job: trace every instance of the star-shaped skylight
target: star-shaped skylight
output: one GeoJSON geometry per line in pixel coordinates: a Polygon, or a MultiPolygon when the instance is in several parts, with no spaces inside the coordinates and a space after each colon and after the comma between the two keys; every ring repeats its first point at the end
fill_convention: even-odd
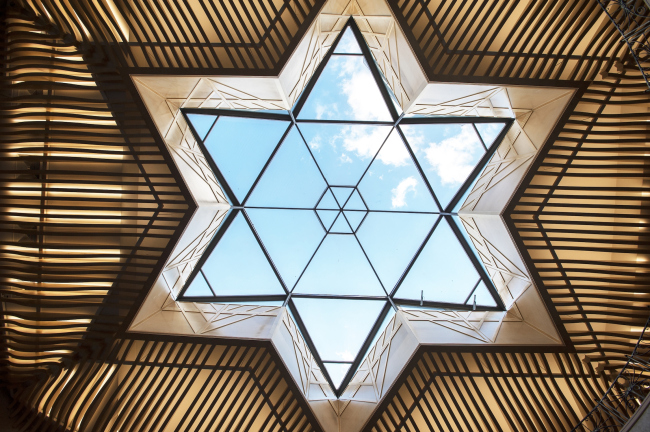
{"type": "Polygon", "coordinates": [[[335,389],[344,388],[377,335],[400,304],[412,307],[502,310],[502,304],[454,213],[505,133],[506,120],[463,117],[411,117],[403,115],[355,24],[350,20],[292,110],[285,112],[187,109],[183,111],[209,159],[232,207],[181,295],[182,300],[213,302],[287,305],[310,348],[335,389]]]}

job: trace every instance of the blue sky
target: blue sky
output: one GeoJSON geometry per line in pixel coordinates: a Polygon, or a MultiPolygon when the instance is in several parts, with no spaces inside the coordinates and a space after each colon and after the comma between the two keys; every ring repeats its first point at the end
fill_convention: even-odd
{"type": "MultiPolygon", "coordinates": [[[[501,125],[437,124],[396,126],[363,56],[333,54],[295,122],[194,114],[188,116],[223,176],[244,209],[231,210],[233,219],[184,296],[239,295],[292,295],[293,302],[332,380],[338,385],[351,365],[326,361],[353,362],[367,337],[377,338],[368,334],[401,279],[395,298],[456,303],[463,303],[475,287],[477,305],[495,305],[490,293],[441,212],[486,152],[482,139],[489,146],[501,130],[501,125]],[[341,120],[348,123],[316,123],[303,120],[341,120]],[[425,181],[429,183],[442,207],[438,206],[425,181]],[[326,299],[313,296],[334,295],[344,298],[326,299]],[[354,121],[384,122],[388,124],[361,124],[354,121]]],[[[346,33],[337,52],[361,52],[351,33],[346,33]]]]}

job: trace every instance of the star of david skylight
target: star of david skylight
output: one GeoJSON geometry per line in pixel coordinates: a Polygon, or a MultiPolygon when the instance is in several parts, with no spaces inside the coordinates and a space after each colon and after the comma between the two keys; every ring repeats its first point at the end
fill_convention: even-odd
{"type": "Polygon", "coordinates": [[[343,389],[378,334],[400,306],[484,310],[503,310],[503,305],[455,212],[503,137],[508,120],[492,118],[404,116],[355,24],[350,20],[291,111],[246,111],[185,108],[184,112],[230,202],[229,212],[181,294],[181,300],[227,303],[274,304],[287,306],[334,389],[343,389]]]}

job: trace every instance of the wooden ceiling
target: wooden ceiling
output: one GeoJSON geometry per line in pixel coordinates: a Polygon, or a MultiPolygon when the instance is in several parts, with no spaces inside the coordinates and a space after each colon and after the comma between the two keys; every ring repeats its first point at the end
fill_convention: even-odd
{"type": "MultiPolygon", "coordinates": [[[[2,319],[0,378],[13,395],[15,422],[27,430],[160,430],[165,422],[173,430],[316,430],[320,428],[271,347],[258,344],[209,343],[199,338],[169,339],[123,332],[195,207],[130,80],[130,73],[251,74],[276,75],[323,3],[303,1],[129,0],[14,0],[6,3],[2,27],[3,71],[0,132],[2,159],[0,263],[2,319]],[[114,19],[114,8],[127,19],[114,19]]],[[[427,74],[431,80],[575,86],[580,92],[503,215],[536,281],[558,313],[572,345],[557,353],[504,348],[480,352],[461,347],[421,349],[367,426],[367,430],[570,430],[602,395],[629,354],[650,311],[648,217],[648,96],[643,78],[596,2],[488,1],[388,1],[427,74]]]]}

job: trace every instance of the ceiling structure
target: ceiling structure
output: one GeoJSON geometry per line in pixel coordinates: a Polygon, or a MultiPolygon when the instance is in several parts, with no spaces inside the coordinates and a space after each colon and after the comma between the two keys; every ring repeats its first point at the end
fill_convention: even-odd
{"type": "MultiPolygon", "coordinates": [[[[3,219],[3,382],[11,392],[16,422],[28,430],[158,430],[163,423],[184,430],[262,430],[321,430],[323,422],[274,340],[207,339],[193,331],[162,335],[127,330],[191,218],[198,214],[191,186],[161,133],[134,75],[194,76],[216,88],[212,97],[232,106],[292,105],[323,56],[316,48],[293,76],[291,85],[280,99],[230,97],[223,89],[232,77],[277,77],[317,26],[322,37],[339,17],[321,14],[322,3],[300,2],[247,4],[206,1],[70,1],[8,1],[3,26],[6,50],[3,138],[3,219]]],[[[364,14],[372,4],[340,2],[341,17],[356,16],[392,45],[382,47],[370,38],[369,47],[402,106],[426,112],[467,113],[510,108],[520,132],[510,143],[513,149],[520,134],[532,135],[534,107],[500,106],[497,94],[515,95],[519,85],[570,89],[557,124],[535,151],[500,156],[495,172],[520,160],[522,181],[501,215],[523,259],[518,267],[527,269],[561,336],[561,343],[532,346],[417,343],[412,357],[407,357],[364,421],[364,430],[571,430],[602,395],[631,350],[648,315],[647,262],[647,97],[644,80],[597,3],[504,2],[479,8],[472,2],[390,2],[382,14],[364,14]],[[465,97],[435,100],[401,72],[412,66],[404,54],[407,40],[427,82],[475,83],[483,87],[465,97]]],[[[419,315],[418,321],[455,323],[475,332],[471,319],[419,315]]],[[[393,339],[382,338],[360,370],[370,370],[393,339]]],[[[167,110],[179,110],[172,97],[161,100],[167,110]]],[[[474,236],[488,253],[492,238],[474,236]]],[[[206,311],[183,310],[177,314],[205,316],[206,311]]],[[[181,80],[167,81],[167,87],[183,90],[181,80]]],[[[485,253],[499,269],[499,255],[485,253]]],[[[295,331],[291,321],[282,318],[287,332],[295,331]]],[[[385,335],[393,336],[400,331],[395,323],[385,335]]],[[[199,170],[197,176],[210,181],[208,172],[199,170]]],[[[480,197],[495,189],[483,186],[480,197]]],[[[342,412],[343,403],[328,403],[342,412]]],[[[226,310],[232,318],[243,312],[226,310]]],[[[170,315],[180,306],[169,304],[170,315]]]]}

